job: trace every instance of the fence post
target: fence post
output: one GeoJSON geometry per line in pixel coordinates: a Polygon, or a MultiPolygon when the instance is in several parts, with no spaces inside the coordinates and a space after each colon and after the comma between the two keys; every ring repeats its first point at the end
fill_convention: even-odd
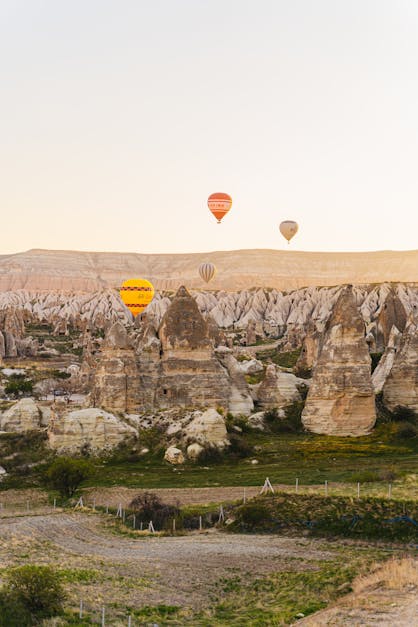
{"type": "Polygon", "coordinates": [[[131,627],[131,615],[129,615],[128,618],[128,627],[131,627]]]}
{"type": "Polygon", "coordinates": [[[79,615],[80,620],[83,616],[83,600],[81,599],[80,598],[79,614],[79,615]]]}
{"type": "Polygon", "coordinates": [[[245,505],[246,501],[246,488],[244,487],[243,502],[245,505]]]}
{"type": "Polygon", "coordinates": [[[110,513],[109,512],[109,506],[107,503],[106,508],[106,514],[110,513]]]}
{"type": "Polygon", "coordinates": [[[143,531],[143,523],[141,520],[140,525],[140,531],[143,531]]]}
{"type": "Polygon", "coordinates": [[[55,511],[56,508],[56,498],[54,498],[53,507],[55,511]]]}
{"type": "Polygon", "coordinates": [[[136,516],[137,515],[133,514],[133,529],[136,529],[136,516]]]}
{"type": "Polygon", "coordinates": [[[173,533],[177,532],[176,531],[176,521],[174,517],[173,519],[173,533]]]}
{"type": "Polygon", "coordinates": [[[357,485],[357,498],[360,498],[360,482],[358,482],[357,485]]]}
{"type": "Polygon", "coordinates": [[[202,517],[200,514],[199,519],[199,531],[202,531],[202,517]]]}
{"type": "Polygon", "coordinates": [[[393,484],[389,483],[388,490],[388,498],[391,499],[392,491],[392,485],[393,484]]]}
{"type": "Polygon", "coordinates": [[[224,515],[223,505],[220,505],[220,510],[219,514],[218,523],[223,522],[225,518],[224,515]]]}
{"type": "Polygon", "coordinates": [[[103,605],[102,610],[101,626],[104,627],[105,627],[105,608],[103,605]]]}
{"type": "Polygon", "coordinates": [[[325,495],[328,496],[328,482],[329,481],[325,480],[325,495]]]}
{"type": "Polygon", "coordinates": [[[298,493],[299,481],[298,477],[297,479],[296,477],[295,488],[295,492],[298,493]]]}
{"type": "Polygon", "coordinates": [[[96,509],[96,503],[94,499],[93,504],[93,511],[97,510],[96,509]]]}
{"type": "Polygon", "coordinates": [[[149,523],[148,530],[149,532],[154,533],[155,533],[155,531],[152,520],[149,523]]]}

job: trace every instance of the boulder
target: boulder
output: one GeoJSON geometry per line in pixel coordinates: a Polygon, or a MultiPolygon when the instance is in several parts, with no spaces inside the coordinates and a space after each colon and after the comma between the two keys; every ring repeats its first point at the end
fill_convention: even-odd
{"type": "Polygon", "coordinates": [[[1,466],[0,467],[0,483],[6,478],[8,474],[5,468],[1,466]]]}
{"type": "Polygon", "coordinates": [[[374,394],[371,378],[371,361],[365,337],[365,325],[357,307],[355,295],[350,285],[342,291],[335,306],[326,327],[323,346],[314,371],[310,388],[302,415],[302,421],[305,428],[314,433],[343,436],[357,436],[369,433],[373,427],[376,419],[374,394]]]}
{"type": "Polygon", "coordinates": [[[51,420],[48,433],[50,447],[59,451],[78,452],[87,446],[93,453],[112,449],[124,441],[137,437],[137,431],[132,427],[114,415],[98,408],[88,408],[65,413],[60,417],[51,420]]]}
{"type": "Polygon", "coordinates": [[[197,412],[197,414],[184,430],[185,437],[202,445],[212,445],[218,448],[223,448],[228,445],[227,431],[224,419],[215,409],[209,409],[203,413],[197,412]]]}
{"type": "Polygon", "coordinates": [[[185,460],[184,456],[181,450],[174,446],[170,446],[165,452],[164,459],[170,463],[174,465],[181,464],[183,464],[185,460]]]}
{"type": "Polygon", "coordinates": [[[204,447],[197,443],[192,443],[194,444],[190,444],[187,448],[187,457],[192,460],[197,460],[201,454],[204,450],[204,447]]]}
{"type": "Polygon", "coordinates": [[[262,362],[256,359],[251,359],[239,362],[239,367],[242,373],[245,375],[255,374],[263,371],[264,367],[262,362]]]}
{"type": "Polygon", "coordinates": [[[15,432],[20,432],[20,433],[33,430],[41,429],[42,425],[42,414],[34,400],[31,398],[23,398],[14,404],[7,410],[3,414],[0,418],[0,429],[4,431],[15,432]]]}

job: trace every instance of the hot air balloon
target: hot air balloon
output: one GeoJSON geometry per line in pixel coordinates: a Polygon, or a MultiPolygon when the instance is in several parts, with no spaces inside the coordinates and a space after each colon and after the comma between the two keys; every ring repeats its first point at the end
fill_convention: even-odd
{"type": "Polygon", "coordinates": [[[208,283],[212,280],[215,275],[216,271],[216,267],[212,263],[208,262],[205,262],[199,265],[199,273],[202,279],[207,283],[208,283]]]}
{"type": "Polygon", "coordinates": [[[280,231],[283,236],[288,242],[289,243],[290,241],[298,231],[298,225],[295,221],[287,220],[282,222],[281,223],[279,227],[280,231]]]}
{"type": "Polygon", "coordinates": [[[143,313],[154,297],[154,287],[149,281],[140,278],[138,279],[127,279],[122,285],[120,289],[120,296],[126,307],[130,310],[134,317],[141,313],[143,313]]]}
{"type": "Polygon", "coordinates": [[[222,219],[229,211],[232,205],[232,199],[230,195],[223,193],[218,192],[210,195],[207,202],[210,210],[220,224],[222,219]]]}

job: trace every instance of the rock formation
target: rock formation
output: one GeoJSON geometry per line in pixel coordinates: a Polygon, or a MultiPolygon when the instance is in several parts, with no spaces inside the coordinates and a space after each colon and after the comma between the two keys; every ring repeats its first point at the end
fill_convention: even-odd
{"type": "Polygon", "coordinates": [[[32,398],[23,398],[14,404],[0,416],[0,430],[12,432],[23,432],[35,430],[39,430],[42,426],[42,413],[32,398]]]}
{"type": "Polygon", "coordinates": [[[380,310],[377,321],[376,351],[383,351],[388,344],[390,334],[394,325],[401,333],[404,331],[407,319],[407,315],[404,306],[395,291],[391,288],[380,310]]]}
{"type": "Polygon", "coordinates": [[[97,408],[90,408],[65,413],[51,422],[48,434],[50,447],[60,452],[78,452],[86,447],[93,452],[112,449],[122,442],[137,436],[137,431],[120,419],[109,413],[97,408]]]}
{"type": "Polygon", "coordinates": [[[269,364],[266,369],[265,377],[258,388],[257,395],[258,407],[263,410],[275,408],[281,408],[301,399],[297,386],[301,380],[291,373],[286,373],[281,371],[273,364],[269,364]]]}
{"type": "Polygon", "coordinates": [[[91,401],[92,406],[103,408],[111,412],[128,412],[135,411],[138,406],[136,392],[138,385],[138,373],[134,349],[125,329],[118,321],[110,329],[102,346],[102,350],[95,373],[91,401]]]}
{"type": "Polygon", "coordinates": [[[322,434],[346,436],[357,436],[369,433],[376,420],[374,395],[371,379],[371,362],[365,338],[365,326],[357,307],[354,291],[348,286],[340,295],[327,325],[322,349],[314,371],[312,381],[302,416],[304,427],[310,431],[322,434]]]}
{"type": "Polygon", "coordinates": [[[399,348],[395,354],[392,367],[383,387],[383,397],[384,403],[388,408],[392,410],[399,406],[406,407],[418,413],[418,326],[411,318],[403,334],[399,348]]]}
{"type": "Polygon", "coordinates": [[[399,347],[401,341],[402,335],[396,326],[393,324],[386,348],[379,362],[372,375],[372,382],[375,395],[381,392],[386,381],[391,371],[395,359],[396,353],[399,347]]]}
{"type": "Polygon", "coordinates": [[[224,419],[215,409],[209,409],[203,413],[198,412],[194,419],[189,423],[185,429],[185,436],[189,441],[197,443],[201,445],[210,445],[221,449],[228,445],[228,441],[227,432],[224,419]]]}
{"type": "Polygon", "coordinates": [[[154,400],[155,406],[161,408],[174,406],[205,407],[228,406],[230,384],[227,371],[221,365],[215,354],[208,325],[199,311],[197,304],[184,287],[180,287],[163,319],[157,335],[161,343],[160,354],[160,372],[154,400]]]}

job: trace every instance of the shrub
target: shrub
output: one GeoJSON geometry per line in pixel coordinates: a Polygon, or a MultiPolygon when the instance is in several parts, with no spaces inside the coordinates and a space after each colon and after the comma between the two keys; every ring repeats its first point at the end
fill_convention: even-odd
{"type": "Polygon", "coordinates": [[[296,401],[284,408],[285,417],[280,417],[277,407],[265,412],[264,418],[270,429],[274,433],[297,433],[303,431],[303,427],[301,419],[301,416],[304,405],[304,401],[296,401]]]}
{"type": "Polygon", "coordinates": [[[15,397],[27,395],[31,395],[33,391],[33,384],[32,380],[24,378],[24,375],[12,375],[8,381],[5,387],[5,394],[15,397]]]}
{"type": "Polygon", "coordinates": [[[71,498],[82,483],[93,474],[93,466],[89,461],[81,459],[76,459],[64,457],[59,457],[52,463],[46,472],[46,481],[51,485],[53,489],[57,490],[63,498],[71,498]]]}
{"type": "Polygon", "coordinates": [[[238,459],[248,457],[254,453],[254,448],[249,444],[248,444],[244,438],[234,433],[229,434],[230,445],[225,451],[226,455],[230,458],[234,458],[238,459]]]}
{"type": "Polygon", "coordinates": [[[25,565],[13,569],[7,573],[7,577],[5,591],[9,599],[14,599],[18,607],[22,607],[34,617],[38,619],[49,617],[62,613],[65,593],[57,573],[51,568],[47,566],[25,565]]]}
{"type": "Polygon", "coordinates": [[[235,522],[233,523],[233,527],[238,528],[243,531],[255,531],[270,528],[272,520],[272,514],[270,509],[262,503],[258,502],[250,502],[239,507],[235,512],[235,522]]]}
{"type": "Polygon", "coordinates": [[[224,459],[224,451],[222,451],[216,447],[210,445],[206,445],[199,455],[198,460],[199,464],[212,464],[221,463],[224,459]]]}
{"type": "Polygon", "coordinates": [[[164,503],[161,500],[155,493],[145,492],[135,497],[131,502],[129,506],[138,518],[144,522],[152,521],[155,528],[158,529],[164,529],[171,525],[172,519],[180,516],[180,511],[177,506],[164,503]]]}
{"type": "Polygon", "coordinates": [[[392,413],[393,421],[398,422],[403,422],[405,421],[412,424],[418,424],[418,414],[413,410],[407,407],[401,406],[397,406],[392,413]]]}
{"type": "Polygon", "coordinates": [[[26,627],[32,624],[32,618],[30,613],[16,596],[5,591],[6,590],[0,590],[0,627],[26,627]]]}

